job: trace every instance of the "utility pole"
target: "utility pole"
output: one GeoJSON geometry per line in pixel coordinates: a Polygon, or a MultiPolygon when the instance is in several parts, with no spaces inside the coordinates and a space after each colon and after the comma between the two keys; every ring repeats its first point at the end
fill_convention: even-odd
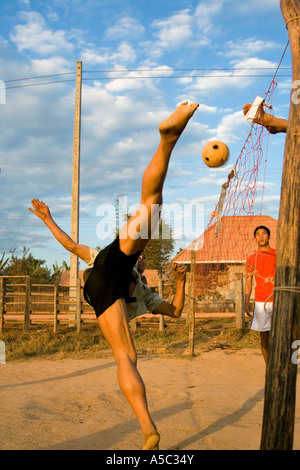
{"type": "Polygon", "coordinates": [[[187,313],[189,317],[189,323],[188,321],[189,329],[189,354],[194,357],[195,335],[195,247],[193,247],[191,251],[191,258],[190,279],[190,283],[191,295],[189,309],[187,313]]]}
{"type": "Polygon", "coordinates": [[[294,88],[299,89],[300,79],[300,0],[281,0],[280,4],[283,17],[285,21],[289,36],[292,57],[293,77],[288,126],[285,146],[279,217],[277,233],[276,271],[272,323],[267,368],[261,450],[291,450],[293,446],[297,368],[293,346],[300,338],[300,192],[300,169],[299,165],[300,145],[300,101],[294,88]]]}
{"type": "MultiPolygon", "coordinates": [[[[77,63],[76,78],[75,101],[74,129],[73,148],[73,163],[72,186],[71,220],[71,238],[78,244],[79,232],[79,197],[80,175],[80,142],[81,120],[81,105],[82,83],[82,62],[78,61],[77,63]]],[[[71,253],[70,258],[70,291],[69,300],[72,302],[76,302],[76,289],[78,274],[78,258],[75,254],[71,253]]],[[[70,316],[70,320],[75,320],[75,316],[76,308],[73,307],[74,313],[70,316]]],[[[75,326],[75,324],[71,326],[75,326]]]]}

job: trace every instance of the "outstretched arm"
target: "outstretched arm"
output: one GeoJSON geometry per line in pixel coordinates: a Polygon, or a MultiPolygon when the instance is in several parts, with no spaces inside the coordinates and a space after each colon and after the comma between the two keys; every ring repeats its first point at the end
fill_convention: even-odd
{"type": "MultiPolygon", "coordinates": [[[[259,109],[257,117],[255,118],[253,122],[261,125],[265,127],[271,134],[282,133],[287,133],[288,120],[282,118],[278,118],[271,114],[265,112],[262,106],[259,109]]],[[[248,103],[243,106],[244,115],[246,115],[252,105],[248,103]]]]}
{"type": "Polygon", "coordinates": [[[178,264],[173,265],[173,272],[175,276],[176,280],[176,286],[175,295],[173,299],[172,303],[164,301],[155,309],[154,313],[159,314],[166,315],[171,317],[178,318],[181,316],[184,305],[185,297],[185,289],[186,271],[186,267],[178,264]]]}
{"type": "Polygon", "coordinates": [[[76,255],[84,261],[89,260],[90,257],[89,248],[88,246],[78,244],[74,241],[63,231],[60,228],[55,222],[52,217],[50,212],[49,207],[42,202],[37,199],[34,199],[31,201],[33,209],[29,208],[30,211],[40,218],[49,229],[59,243],[67,250],[72,253],[76,255]]]}

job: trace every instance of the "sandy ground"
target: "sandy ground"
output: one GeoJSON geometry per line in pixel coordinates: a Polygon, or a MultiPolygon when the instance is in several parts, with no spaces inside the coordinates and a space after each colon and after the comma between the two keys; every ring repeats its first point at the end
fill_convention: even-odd
{"type": "MultiPolygon", "coordinates": [[[[75,360],[71,359],[51,360],[31,360],[0,365],[0,449],[5,450],[136,450],[141,449],[142,439],[138,423],[117,385],[115,362],[111,356],[107,358],[75,360]]],[[[265,366],[259,350],[247,349],[236,351],[218,349],[197,354],[195,358],[166,356],[139,356],[139,369],[146,385],[150,410],[161,434],[160,450],[258,450],[260,445],[264,398],[265,366]]],[[[300,400],[297,401],[293,449],[300,450],[300,400]]],[[[298,379],[297,394],[300,398],[298,379]]]]}

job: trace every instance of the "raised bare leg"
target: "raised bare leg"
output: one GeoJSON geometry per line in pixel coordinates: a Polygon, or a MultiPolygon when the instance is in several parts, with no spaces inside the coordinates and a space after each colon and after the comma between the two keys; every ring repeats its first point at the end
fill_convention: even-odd
{"type": "Polygon", "coordinates": [[[188,122],[195,112],[199,105],[194,103],[190,105],[185,102],[177,107],[177,108],[167,119],[160,123],[159,127],[160,137],[160,142],[157,150],[143,175],[140,206],[137,210],[136,214],[131,217],[120,233],[120,247],[122,251],[128,255],[132,254],[144,249],[159,218],[159,213],[161,209],[163,184],[165,180],[172,151],[188,122]],[[142,236],[137,236],[139,232],[142,236]]]}

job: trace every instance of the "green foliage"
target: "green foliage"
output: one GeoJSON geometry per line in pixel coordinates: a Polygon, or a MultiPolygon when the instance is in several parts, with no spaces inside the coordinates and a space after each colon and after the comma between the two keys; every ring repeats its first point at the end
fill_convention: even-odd
{"type": "Polygon", "coordinates": [[[159,238],[152,238],[148,243],[144,251],[147,261],[147,269],[158,269],[161,273],[166,269],[169,263],[174,247],[174,241],[171,228],[168,225],[163,219],[160,219],[159,226],[159,238]]]}
{"type": "Polygon", "coordinates": [[[2,255],[2,256],[0,260],[0,271],[2,271],[7,263],[8,263],[9,259],[8,257],[5,261],[4,257],[5,259],[5,253],[6,255],[5,251],[2,255]]]}
{"type": "MultiPolygon", "coordinates": [[[[64,269],[69,269],[68,264],[64,261],[62,266],[53,265],[53,275],[45,264],[46,261],[42,259],[37,259],[28,251],[30,250],[23,246],[23,252],[21,257],[18,257],[15,253],[15,249],[10,251],[11,257],[6,260],[2,266],[2,268],[5,266],[5,269],[1,269],[5,275],[10,276],[23,276],[27,275],[31,277],[31,282],[39,284],[42,283],[58,283],[60,278],[61,272],[64,269]]],[[[3,254],[1,261],[3,262],[4,256],[3,254]]]]}
{"type": "Polygon", "coordinates": [[[11,258],[10,258],[7,266],[4,271],[5,275],[17,276],[20,275],[20,276],[29,275],[33,281],[37,283],[50,282],[51,278],[51,274],[49,268],[42,266],[45,264],[45,260],[39,259],[35,259],[26,247],[23,247],[23,253],[21,257],[19,257],[15,254],[15,250],[11,250],[11,258]]]}
{"type": "Polygon", "coordinates": [[[53,271],[53,275],[51,276],[51,280],[56,284],[58,285],[62,274],[62,271],[67,270],[67,271],[70,270],[70,266],[68,265],[66,261],[63,260],[62,264],[63,265],[59,267],[57,261],[52,266],[53,271]]]}

